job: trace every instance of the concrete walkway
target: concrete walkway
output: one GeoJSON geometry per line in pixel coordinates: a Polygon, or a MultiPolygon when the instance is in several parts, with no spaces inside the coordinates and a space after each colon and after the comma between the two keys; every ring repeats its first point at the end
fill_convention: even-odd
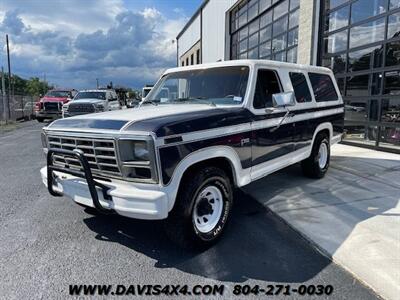
{"type": "Polygon", "coordinates": [[[313,180],[302,177],[300,165],[295,165],[256,182],[246,187],[245,191],[277,214],[325,253],[384,298],[400,300],[400,155],[381,152],[355,147],[343,145],[334,145],[332,149],[331,165],[327,175],[322,180],[313,180]]]}

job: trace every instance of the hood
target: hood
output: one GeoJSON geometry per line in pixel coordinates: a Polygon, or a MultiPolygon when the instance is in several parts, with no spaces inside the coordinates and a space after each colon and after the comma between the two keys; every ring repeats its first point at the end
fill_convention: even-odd
{"type": "Polygon", "coordinates": [[[77,116],[54,121],[47,129],[73,130],[88,131],[88,129],[96,129],[93,131],[108,130],[115,130],[135,132],[152,132],[159,136],[164,136],[200,130],[202,130],[243,123],[243,120],[248,118],[249,111],[241,107],[217,107],[206,104],[177,104],[173,105],[148,105],[137,108],[100,113],[90,114],[83,116],[77,116]]]}
{"type": "Polygon", "coordinates": [[[66,97],[51,97],[45,96],[40,99],[40,102],[61,102],[65,103],[69,101],[70,99],[66,97]]]}
{"type": "Polygon", "coordinates": [[[70,102],[70,104],[77,103],[87,103],[94,104],[103,103],[105,103],[103,102],[107,100],[103,100],[95,98],[86,98],[84,99],[77,99],[70,102]]]}

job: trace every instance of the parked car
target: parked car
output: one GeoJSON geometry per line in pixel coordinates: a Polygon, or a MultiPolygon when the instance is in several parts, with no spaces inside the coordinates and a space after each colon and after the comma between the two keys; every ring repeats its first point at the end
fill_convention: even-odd
{"type": "Polygon", "coordinates": [[[166,70],[140,107],[119,112],[110,112],[58,120],[43,129],[42,139],[44,150],[47,154],[47,166],[41,169],[41,176],[50,193],[55,196],[65,195],[82,205],[96,208],[100,212],[108,213],[112,212],[132,218],[145,219],[165,219],[166,234],[183,247],[206,247],[216,242],[223,232],[230,217],[235,188],[239,188],[287,166],[300,162],[305,175],[314,178],[321,178],[326,174],[330,161],[330,146],[340,140],[343,132],[344,114],[343,101],[332,72],[326,68],[262,60],[239,60],[183,67],[166,70]],[[169,90],[169,99],[164,98],[165,89],[169,90]]]}
{"type": "Polygon", "coordinates": [[[63,113],[63,117],[67,117],[91,113],[109,111],[114,110],[121,109],[117,94],[114,90],[84,90],[78,92],[72,101],[64,105],[62,109],[63,113]]]}
{"type": "Polygon", "coordinates": [[[39,122],[42,122],[46,119],[54,119],[58,118],[62,116],[62,106],[70,101],[76,94],[76,90],[72,89],[53,89],[46,93],[45,96],[40,99],[36,104],[35,110],[36,118],[39,122]]]}

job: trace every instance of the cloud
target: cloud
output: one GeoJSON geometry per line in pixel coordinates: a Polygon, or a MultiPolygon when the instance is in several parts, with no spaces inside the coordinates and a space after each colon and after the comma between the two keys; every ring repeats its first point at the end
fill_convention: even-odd
{"type": "MultiPolygon", "coordinates": [[[[99,10],[98,5],[92,7],[87,4],[93,1],[78,1],[81,7],[84,3],[86,7],[85,13],[68,14],[72,2],[77,0],[66,1],[67,10],[59,7],[55,13],[50,15],[57,20],[53,23],[38,7],[34,6],[20,10],[11,8],[3,13],[3,18],[0,22],[0,34],[10,33],[13,72],[23,76],[41,76],[45,72],[48,79],[59,86],[65,86],[79,88],[92,88],[97,77],[104,84],[112,81],[116,84],[139,87],[145,84],[154,82],[165,69],[176,65],[176,44],[174,40],[176,35],[188,19],[180,16],[174,19],[167,19],[161,12],[154,8],[146,8],[140,11],[125,10],[121,5],[111,11],[99,10]],[[91,30],[85,27],[88,22],[84,15],[98,23],[98,27],[91,25],[91,30]],[[64,28],[61,24],[66,21],[65,15],[76,21],[64,28]],[[91,16],[102,13],[107,22],[98,22],[98,16],[91,16]],[[63,14],[58,13],[63,9],[63,14]]],[[[38,4],[44,2],[52,4],[52,1],[34,1],[38,4]]],[[[10,2],[6,0],[6,7],[10,7],[10,2]]],[[[120,0],[111,0],[116,5],[120,0]]]]}

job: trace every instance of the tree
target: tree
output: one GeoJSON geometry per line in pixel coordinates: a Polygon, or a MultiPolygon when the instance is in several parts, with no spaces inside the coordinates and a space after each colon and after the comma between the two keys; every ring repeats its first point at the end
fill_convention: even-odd
{"type": "Polygon", "coordinates": [[[35,96],[44,95],[51,87],[45,82],[40,81],[38,77],[32,77],[34,78],[30,78],[26,83],[26,93],[32,96],[35,96]]]}

